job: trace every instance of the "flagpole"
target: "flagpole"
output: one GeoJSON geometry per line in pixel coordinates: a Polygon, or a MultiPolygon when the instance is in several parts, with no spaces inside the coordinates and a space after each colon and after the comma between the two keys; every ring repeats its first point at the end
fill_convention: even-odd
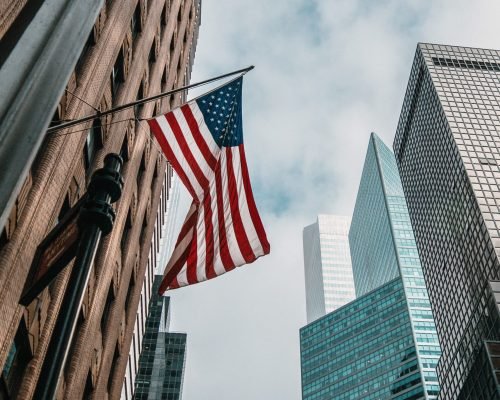
{"type": "Polygon", "coordinates": [[[252,64],[251,66],[238,70],[201,81],[152,96],[118,106],[105,111],[97,112],[96,114],[83,117],[79,119],[73,120],[46,129],[48,134],[70,127],[80,124],[129,108],[133,107],[137,105],[156,100],[185,90],[203,85],[238,74],[243,75],[255,68],[252,64]]]}

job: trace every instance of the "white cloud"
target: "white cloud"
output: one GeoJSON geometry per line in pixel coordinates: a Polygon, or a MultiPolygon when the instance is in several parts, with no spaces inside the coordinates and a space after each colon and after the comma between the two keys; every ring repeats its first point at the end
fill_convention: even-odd
{"type": "Polygon", "coordinates": [[[246,151],[256,197],[272,246],[272,253],[253,264],[209,282],[172,292],[172,328],[188,332],[188,354],[184,400],[282,400],[300,399],[300,372],[298,328],[305,323],[301,234],[304,226],[313,222],[317,213],[351,214],[370,132],[375,130],[391,147],[417,41],[496,48],[500,48],[500,4],[496,1],[432,0],[322,0],[235,1],[229,0],[202,0],[202,21],[192,82],[253,64],[257,67],[245,77],[244,98],[244,130],[246,151]]]}

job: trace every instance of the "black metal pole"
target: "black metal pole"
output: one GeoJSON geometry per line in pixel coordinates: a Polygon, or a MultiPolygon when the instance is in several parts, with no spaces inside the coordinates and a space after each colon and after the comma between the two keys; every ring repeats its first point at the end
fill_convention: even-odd
{"type": "Polygon", "coordinates": [[[104,168],[97,170],[94,174],[88,188],[89,199],[82,211],[79,222],[81,231],[80,241],[75,260],[58,316],[47,350],[33,398],[39,400],[53,400],[56,394],[59,378],[64,367],[85,292],[98,246],[102,235],[106,235],[111,231],[115,216],[111,203],[119,199],[123,185],[120,173],[123,162],[119,155],[109,153],[104,160],[104,168]]]}
{"type": "Polygon", "coordinates": [[[218,80],[237,74],[245,74],[254,68],[254,66],[250,66],[245,68],[221,75],[195,83],[191,84],[165,92],[135,101],[114,107],[108,110],[102,111],[92,115],[80,118],[80,119],[70,121],[51,127],[47,129],[47,134],[86,122],[129,108],[133,107],[137,105],[156,100],[166,96],[192,88],[194,88],[218,80]]]}

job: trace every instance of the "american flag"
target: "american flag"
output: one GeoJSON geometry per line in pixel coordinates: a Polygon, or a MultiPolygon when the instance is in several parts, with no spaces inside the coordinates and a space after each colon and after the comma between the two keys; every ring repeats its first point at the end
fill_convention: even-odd
{"type": "Polygon", "coordinates": [[[160,295],[169,290],[211,279],[237,267],[254,261],[259,257],[269,253],[270,246],[253,197],[244,150],[242,126],[242,76],[168,113],[149,120],[149,124],[165,155],[191,195],[193,200],[181,230],[170,260],[167,265],[159,291],[160,295]]]}

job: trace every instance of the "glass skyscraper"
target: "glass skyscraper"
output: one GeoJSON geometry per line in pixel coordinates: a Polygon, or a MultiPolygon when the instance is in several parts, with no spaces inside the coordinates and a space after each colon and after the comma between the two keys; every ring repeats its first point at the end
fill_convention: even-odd
{"type": "Polygon", "coordinates": [[[306,309],[308,323],[336,309],[354,299],[355,297],[348,240],[348,235],[350,223],[350,216],[325,215],[318,215],[317,222],[304,228],[303,235],[304,259],[306,294],[306,309]]]}
{"type": "Polygon", "coordinates": [[[443,353],[438,366],[438,375],[444,399],[499,399],[500,355],[500,325],[497,301],[500,269],[500,51],[429,44],[418,44],[394,142],[394,148],[428,288],[443,353]]]}
{"type": "Polygon", "coordinates": [[[401,278],[396,278],[304,327],[300,331],[302,382],[302,400],[367,400],[390,399],[406,400],[424,399],[425,395],[408,310],[401,278]]]}
{"type": "Polygon", "coordinates": [[[182,399],[183,375],[186,359],[186,344],[187,334],[181,333],[169,332],[170,310],[170,298],[158,296],[158,288],[161,282],[164,270],[173,247],[179,196],[179,180],[175,174],[168,174],[167,184],[170,188],[169,196],[162,196],[161,200],[164,211],[163,215],[158,214],[157,223],[155,227],[155,237],[152,247],[159,257],[149,257],[147,276],[147,280],[141,293],[140,304],[136,318],[136,324],[121,395],[121,400],[134,399],[155,399],[178,400],[182,399]]]}
{"type": "Polygon", "coordinates": [[[303,399],[347,398],[352,399],[435,399],[439,392],[435,368],[441,354],[432,314],[409,217],[393,153],[376,135],[371,134],[349,235],[353,270],[357,299],[338,310],[301,329],[301,344],[303,399]]]}
{"type": "Polygon", "coordinates": [[[153,287],[153,293],[149,306],[149,310],[139,363],[139,369],[135,381],[134,399],[139,400],[157,399],[162,400],[180,400],[182,396],[183,379],[186,355],[186,341],[187,335],[183,333],[168,333],[169,317],[169,298],[157,295],[158,289],[162,279],[162,275],[156,275],[153,287]]]}

